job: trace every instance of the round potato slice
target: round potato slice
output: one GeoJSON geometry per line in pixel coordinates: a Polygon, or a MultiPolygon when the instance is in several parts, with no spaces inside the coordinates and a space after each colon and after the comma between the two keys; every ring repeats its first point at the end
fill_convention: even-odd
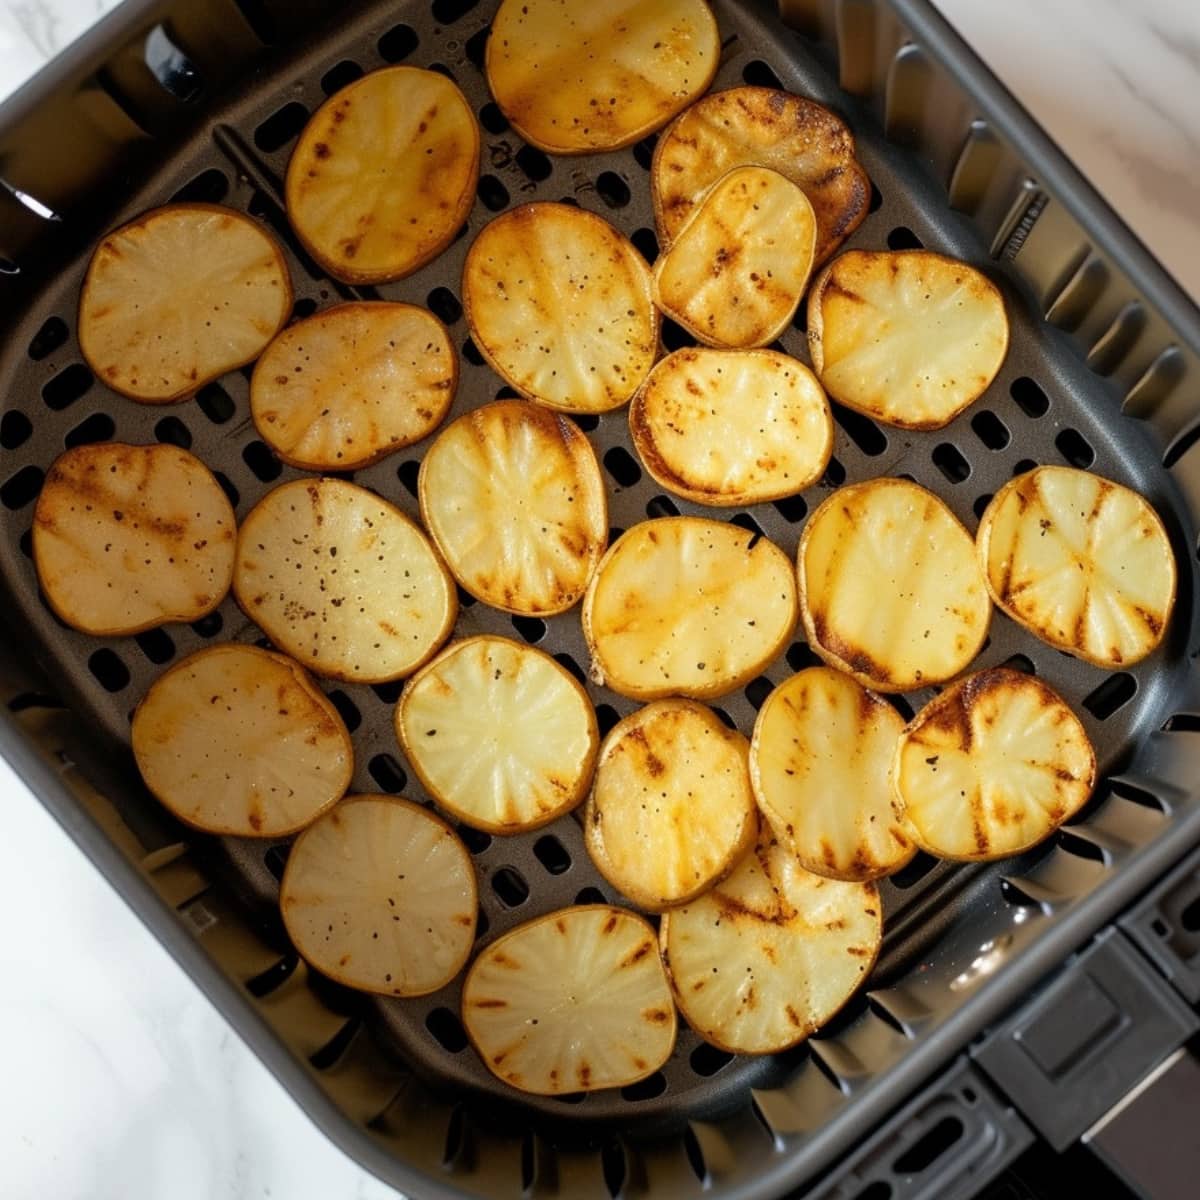
{"type": "Polygon", "coordinates": [[[576,806],[585,793],[592,775],[599,740],[595,714],[588,697],[574,677],[544,652],[500,637],[479,636],[454,643],[408,682],[395,713],[396,732],[407,759],[435,801],[461,822],[493,834],[508,834],[541,827],[576,806]]]}
{"type": "Polygon", "coordinates": [[[610,548],[593,577],[583,604],[583,629],[591,651],[593,678],[623,695],[644,701],[675,695],[704,699],[720,696],[748,682],[782,651],[794,630],[797,614],[795,574],[782,551],[766,538],[734,525],[700,518],[680,517],[646,521],[631,528],[610,548]]]}
{"type": "Polygon", "coordinates": [[[591,904],[552,912],[513,929],[481,952],[468,973],[463,987],[462,1014],[464,1027],[486,1067],[501,1080],[526,1093],[553,1095],[624,1086],[650,1075],[668,1059],[675,1045],[676,1019],[670,988],[655,946],[654,930],[642,917],[621,908],[591,904]]]}
{"type": "Polygon", "coordinates": [[[796,494],[817,481],[827,468],[833,445],[833,424],[828,402],[816,378],[800,361],[772,350],[726,351],[685,347],[658,363],[631,405],[629,419],[632,440],[649,473],[664,487],[695,502],[716,506],[744,506],[796,494]]]}
{"type": "Polygon", "coordinates": [[[478,908],[477,884],[472,860],[460,839],[441,819],[410,800],[382,795],[361,795],[347,798],[303,832],[291,849],[280,888],[280,907],[285,927],[298,952],[320,972],[351,988],[392,996],[421,996],[435,991],[449,983],[465,965],[475,939],[478,908]]]}
{"type": "Polygon", "coordinates": [[[563,203],[534,203],[503,213],[484,228],[469,250],[464,270],[462,298],[474,341],[493,369],[524,397],[561,411],[595,413],[617,408],[630,400],[653,365],[658,351],[659,316],[653,304],[650,269],[631,242],[598,215],[563,203]]]}
{"type": "Polygon", "coordinates": [[[941,693],[914,717],[900,739],[893,768],[894,792],[921,847],[937,856],[959,860],[989,860],[1015,854],[1036,845],[1085,805],[1094,784],[1096,767],[1094,752],[1084,728],[1067,704],[1048,686],[1034,677],[1002,667],[974,673],[941,693]]]}
{"type": "Polygon", "coordinates": [[[612,150],[631,144],[661,126],[707,90],[719,64],[720,44],[716,21],[704,0],[616,0],[600,5],[583,0],[504,0],[497,12],[486,52],[486,77],[499,106],[524,139],[549,153],[576,154],[612,150]]]}
{"type": "Polygon", "coordinates": [[[428,311],[408,304],[381,302],[343,303],[292,325],[274,340],[256,364],[250,387],[250,411],[260,435],[284,462],[308,470],[350,470],[367,466],[426,437],[442,422],[454,398],[458,375],[457,357],[444,326],[428,311]]]}
{"type": "Polygon", "coordinates": [[[802,188],[813,207],[817,228],[815,262],[821,264],[862,221],[870,208],[870,182],[855,158],[854,137],[845,123],[828,109],[811,100],[767,87],[737,87],[705,96],[682,113],[662,135],[656,147],[651,172],[652,197],[661,244],[669,246],[711,185],[736,166],[754,165],[774,169],[802,188]]]}
{"type": "Polygon", "coordinates": [[[881,478],[839,489],[810,516],[799,545],[798,566],[803,623],[810,646],[828,663],[853,675],[862,685],[884,692],[901,692],[945,681],[960,673],[978,653],[986,637],[992,607],[969,533],[936,496],[907,479],[881,478]]]}
{"type": "Polygon", "coordinates": [[[200,651],[177,663],[155,681],[137,708],[132,719],[132,747],[141,776],[159,801],[183,822],[212,834],[277,838],[297,832],[334,805],[348,788],[354,764],[350,735],[336,709],[295,661],[248,645],[224,644],[200,651]]]}
{"type": "Polygon", "coordinates": [[[457,615],[457,597],[452,580],[420,527],[398,509],[362,487],[336,479],[298,480],[284,484],[267,493],[247,516],[239,530],[233,588],[239,604],[275,644],[319,675],[363,683],[387,681],[409,675],[430,658],[450,633],[457,615]]]}
{"type": "Polygon", "coordinates": [[[748,773],[746,738],[726,727],[710,709],[688,700],[657,701],[620,721],[606,737],[598,763],[594,787],[584,815],[585,843],[595,865],[612,885],[644,910],[657,911],[692,900],[723,877],[749,847],[757,832],[757,816],[748,773]]]}
{"type": "Polygon", "coordinates": [[[236,517],[228,499],[209,469],[190,453],[169,444],[133,446],[116,442],[78,446],[61,455],[49,469],[35,509],[32,536],[33,561],[47,603],[61,620],[82,632],[103,636],[130,635],[173,621],[193,621],[214,611],[228,592],[233,572],[236,517]]]}
{"type": "Polygon", "coordinates": [[[546,615],[565,611],[579,601],[607,545],[607,504],[597,461],[589,441],[572,421],[523,401],[501,401],[475,410],[458,419],[442,432],[424,457],[419,476],[420,505],[424,522],[458,582],[471,594],[496,608],[517,614],[546,615]]]}
{"type": "Polygon", "coordinates": [[[334,94],[319,108],[302,131],[287,168],[285,191],[287,212],[295,232],[314,259],[333,276],[349,283],[379,283],[406,277],[433,259],[455,239],[474,202],[479,170],[480,133],[473,110],[455,83],[439,72],[400,65],[371,72],[334,94]]]}
{"type": "Polygon", "coordinates": [[[1164,636],[1175,601],[1177,568],[1166,531],[1154,508],[1135,491],[1082,470],[1045,465],[1014,478],[999,491],[984,512],[976,542],[991,596],[1000,608],[1048,644],[1110,669],[1142,660],[1158,646],[1164,636]]]}
{"type": "Polygon", "coordinates": [[[699,1037],[732,1053],[762,1054],[782,1051],[800,1042],[833,1017],[860,985],[875,962],[882,936],[881,905],[875,884],[832,880],[805,871],[791,853],[778,843],[764,820],[756,844],[723,883],[691,903],[662,916],[659,941],[680,1011],[699,1037]]]}
{"type": "Polygon", "coordinates": [[[940,429],[983,394],[1001,367],[1008,348],[1008,321],[1001,292],[988,278],[963,262],[922,250],[894,252],[847,251],[830,264],[814,283],[808,298],[808,339],[814,368],[831,397],[848,407],[887,424],[913,429],[940,429]]]}
{"type": "Polygon", "coordinates": [[[759,711],[751,741],[750,772],[755,798],[777,837],[809,871],[835,879],[858,881],[875,879],[894,872],[911,860],[917,848],[893,806],[890,773],[904,721],[892,706],[845,674],[823,666],[803,670],[775,688],[759,711]]]}
{"type": "Polygon", "coordinates": [[[742,348],[762,347],[777,339],[791,322],[808,281],[814,259],[816,227],[812,206],[802,190],[788,178],[764,167],[737,167],[713,185],[679,232],[670,249],[656,260],[653,274],[655,302],[661,310],[706,345],[742,348]]]}
{"type": "Polygon", "coordinates": [[[169,403],[192,395],[210,381],[255,359],[286,321],[292,309],[292,289],[286,262],[276,240],[257,222],[235,210],[204,204],[178,204],[155,209],[106,236],[95,250],[86,273],[80,297],[78,332],[80,348],[93,372],[111,388],[141,403],[169,403]]]}

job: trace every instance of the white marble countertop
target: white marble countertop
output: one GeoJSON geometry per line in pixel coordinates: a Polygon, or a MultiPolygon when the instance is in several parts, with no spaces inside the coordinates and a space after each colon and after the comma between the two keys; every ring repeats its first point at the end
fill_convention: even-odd
{"type": "MultiPolygon", "coordinates": [[[[5,836],[0,839],[0,911],[9,914],[0,1022],[9,1031],[0,1098],[0,1189],[8,1200],[256,1200],[261,1197],[380,1200],[397,1194],[366,1175],[326,1141],[6,767],[0,762],[0,803],[5,815],[5,836]]],[[[1188,0],[939,0],[940,7],[1193,296],[1200,298],[1200,8],[1188,0]]],[[[112,5],[114,0],[0,0],[0,97],[6,95],[112,5]]]]}

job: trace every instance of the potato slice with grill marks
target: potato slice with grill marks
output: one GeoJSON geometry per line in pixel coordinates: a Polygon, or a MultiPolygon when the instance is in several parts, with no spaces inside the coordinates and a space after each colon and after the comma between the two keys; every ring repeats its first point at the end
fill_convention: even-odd
{"type": "Polygon", "coordinates": [[[949,680],[964,670],[979,651],[986,637],[992,608],[971,537],[942,501],[919,485],[903,479],[881,478],[839,489],[810,516],[799,545],[798,569],[803,620],[808,642],[826,662],[853,675],[863,685],[884,692],[901,692],[949,680]]]}
{"type": "Polygon", "coordinates": [[[988,860],[1016,854],[1037,844],[1078,811],[1090,796],[1096,772],[1095,754],[1082,724],[1064,701],[1041,680],[1009,669],[996,668],[975,673],[944,691],[917,714],[900,739],[893,770],[894,792],[921,847],[941,857],[960,860],[988,860]]]}
{"type": "Polygon", "coordinates": [[[1175,559],[1164,526],[1150,503],[1132,490],[1088,472],[1067,467],[1043,466],[1012,479],[999,491],[983,514],[976,541],[992,598],[1001,609],[1047,643],[1104,667],[1114,668],[1139,661],[1151,653],[1163,639],[1174,604],[1177,579],[1175,559]]]}
{"type": "Polygon", "coordinates": [[[462,1020],[468,1036],[487,1068],[498,1078],[525,1093],[556,1095],[628,1085],[653,1073],[670,1057],[676,1039],[676,1016],[666,975],[656,949],[654,929],[641,917],[622,908],[590,904],[552,912],[520,926],[485,947],[473,964],[463,985],[462,1020]]]}

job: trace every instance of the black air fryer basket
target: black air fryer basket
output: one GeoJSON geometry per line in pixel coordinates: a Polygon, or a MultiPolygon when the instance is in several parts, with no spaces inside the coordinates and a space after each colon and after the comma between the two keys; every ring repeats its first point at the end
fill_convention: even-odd
{"type": "MultiPolygon", "coordinates": [[[[416,1197],[778,1196],[806,1184],[824,1196],[969,1196],[1040,1134],[1064,1147],[1194,1031],[1200,991],[1200,868],[1183,860],[1200,841],[1200,689],[1197,670],[1196,547],[1200,494],[1200,315],[1096,194],[923,0],[781,0],[716,0],[724,52],[716,86],[775,83],[825,102],[848,118],[875,189],[870,213],[849,246],[930,247],[977,263],[1004,288],[1012,318],[1012,350],[980,402],[938,433],[887,430],[835,407],[838,439],[826,479],[803,496],[731,515],[794,553],[806,515],[834,485],[880,474],[905,474],[939,493],[970,528],[1001,483],[1035,463],[1069,462],[1133,485],[1164,515],[1180,566],[1179,606],[1165,645],[1131,670],[1109,673],[1041,645],[998,614],[978,665],[1009,663],[1044,677],[1083,715],[1105,777],[1078,820],[1029,855],[989,866],[937,864],[923,856],[884,885],[884,951],[865,989],[833,1023],[795,1052],[762,1059],[730,1058],[684,1031],[663,1071],[625,1090],[555,1100],[516,1096],[481,1068],[457,1020],[460,981],[428,998],[400,1001],[358,996],[307,969],[287,943],[275,907],[287,847],[199,836],[174,823],[141,786],[128,749],[129,713],[165,664],[217,640],[261,637],[231,601],[200,622],[122,639],[91,639],[61,626],[40,599],[29,554],[32,508],[46,468],[65,447],[105,439],[187,445],[211,466],[243,516],[268,488],[294,475],[258,441],[249,417],[247,372],[234,372],[177,407],[142,407],[111,393],[83,364],[74,333],[82,269],[98,237],[143,209],[177,198],[241,207],[277,233],[288,251],[300,315],[347,297],[379,296],[427,305],[448,324],[463,361],[455,415],[496,397],[500,385],[468,338],[458,289],[469,241],[492,215],[522,201],[570,199],[611,219],[650,257],[656,252],[647,186],[653,139],[616,153],[557,160],[521,143],[489,97],[481,67],[493,0],[370,0],[326,6],[316,0],[129,0],[0,108],[0,681],[10,717],[0,728],[0,750],[328,1136],[374,1173],[416,1197]],[[365,71],[399,61],[441,69],[456,79],[479,114],[485,141],[477,204],[455,245],[410,279],[378,288],[350,288],[324,277],[287,229],[280,183],[298,131],[324,98],[365,71]]],[[[613,895],[590,866],[575,818],[504,840],[465,831],[480,877],[482,943],[547,908],[613,895]]],[[[356,739],[355,790],[423,795],[395,746],[391,716],[400,687],[339,685],[330,693],[356,739]]],[[[614,526],[698,507],[663,495],[630,454],[624,411],[581,421],[604,463],[614,526]]],[[[576,612],[542,623],[464,603],[457,634],[496,632],[542,645],[582,678],[587,659],[576,612]]],[[[771,686],[813,659],[799,640],[761,677],[717,703],[746,732],[771,686]]],[[[413,515],[420,446],[355,475],[413,515]]],[[[589,683],[604,729],[634,705],[589,683]]],[[[801,314],[783,346],[806,358],[801,314]]]]}

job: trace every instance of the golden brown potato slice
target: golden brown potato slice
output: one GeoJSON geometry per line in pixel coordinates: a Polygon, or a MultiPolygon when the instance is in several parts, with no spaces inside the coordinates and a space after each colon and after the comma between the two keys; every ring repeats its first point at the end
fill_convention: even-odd
{"type": "Polygon", "coordinates": [[[285,259],[275,239],[257,222],[239,212],[214,205],[180,204],[155,209],[104,237],[89,262],[80,297],[78,334],[81,351],[95,374],[111,388],[141,403],[169,403],[191,395],[210,381],[255,359],[286,321],[292,310],[292,287],[285,259]]]}
{"type": "Polygon", "coordinates": [[[649,372],[658,351],[659,316],[653,304],[650,269],[626,237],[597,215],[565,204],[535,203],[504,213],[485,227],[468,251],[463,280],[464,306],[475,344],[496,372],[526,398],[565,412],[604,412],[628,402],[649,372]]]}
{"type": "Polygon", "coordinates": [[[831,878],[855,881],[875,879],[893,873],[912,859],[917,846],[893,806],[890,773],[904,721],[892,706],[843,673],[824,666],[803,670],[775,688],[758,713],[751,744],[750,771],[756,801],[781,842],[794,852],[805,869],[831,878]]]}
{"type": "Polygon", "coordinates": [[[996,495],[984,513],[976,540],[991,597],[1001,609],[1045,642],[1102,666],[1113,668],[1142,660],[1160,644],[1170,619],[1176,592],[1176,563],[1165,528],[1152,506],[1134,491],[1090,473],[1067,467],[1043,466],[1012,479],[996,495]]]}
{"type": "Polygon", "coordinates": [[[256,364],[250,387],[251,413],[260,435],[283,461],[307,470],[350,470],[367,466],[428,436],[441,422],[453,402],[458,376],[457,356],[444,327],[432,313],[413,305],[378,301],[340,304],[296,323],[277,336],[256,364]]]}
{"type": "Polygon", "coordinates": [[[839,489],[810,516],[800,541],[798,569],[803,620],[809,645],[829,664],[852,674],[862,685],[884,692],[901,692],[945,681],[960,673],[978,653],[987,633],[992,608],[970,534],[936,496],[907,479],[881,478],[839,489]]]}
{"type": "Polygon", "coordinates": [[[607,545],[607,504],[595,454],[586,437],[571,420],[523,401],[501,401],[465,414],[439,435],[422,462],[419,478],[420,505],[424,522],[458,582],[475,597],[504,611],[545,616],[567,610],[579,600],[607,545]]]}
{"type": "Polygon", "coordinates": [[[480,134],[474,112],[456,84],[439,72],[403,66],[373,71],[334,94],[314,114],[300,136],[288,166],[285,186],[287,211],[294,230],[314,259],[334,277],[352,283],[378,283],[406,277],[433,259],[453,241],[473,206],[479,171],[480,134]]]}
{"type": "Polygon", "coordinates": [[[725,875],[751,844],[757,832],[757,817],[748,771],[746,738],[727,728],[710,709],[688,700],[663,700],[651,704],[620,721],[606,737],[597,766],[595,784],[584,814],[585,841],[593,862],[609,882],[642,909],[657,911],[692,900],[725,875]]]}
{"type": "Polygon", "coordinates": [[[434,992],[449,983],[465,965],[474,941],[478,908],[476,872],[465,846],[448,825],[428,810],[406,799],[379,795],[361,795],[347,798],[302,833],[291,849],[280,888],[280,907],[286,930],[299,953],[318,970],[348,987],[389,996],[418,996],[434,992]]]}
{"type": "Polygon", "coordinates": [[[134,446],[118,443],[99,443],[75,447],[59,457],[49,470],[35,509],[32,536],[34,562],[46,601],[60,619],[85,633],[106,636],[134,634],[168,622],[196,620],[215,610],[229,590],[233,572],[236,519],[227,497],[208,468],[190,453],[169,444],[134,446]]]}
{"type": "Polygon", "coordinates": [[[295,661],[248,645],[223,644],[200,651],[174,665],[153,683],[132,718],[132,747],[140,773],[150,790],[177,817],[189,825],[220,835],[276,838],[297,832],[334,805],[348,788],[354,764],[350,735],[336,709],[295,661]]]}
{"type": "Polygon", "coordinates": [[[409,675],[429,659],[450,633],[458,612],[454,583],[421,528],[397,508],[365,489],[338,479],[300,480],[281,485],[265,495],[246,517],[239,531],[233,588],[239,604],[276,645],[317,674],[362,683],[387,681],[409,675]]]}
{"type": "Polygon", "coordinates": [[[724,882],[692,903],[663,915],[660,927],[660,945],[680,1011],[699,1036],[728,1052],[754,1054],[779,1052],[799,1043],[834,1016],[860,985],[875,962],[882,936],[881,906],[875,883],[834,881],[805,871],[762,822],[757,843],[724,882]]]}
{"type": "Polygon", "coordinates": [[[782,651],[795,627],[797,612],[795,575],[784,553],[769,540],[734,525],[689,516],[646,521],[627,531],[607,552],[590,584],[583,607],[583,626],[592,657],[593,678],[625,696],[646,700],[675,695],[704,699],[720,696],[748,682],[782,651]]]}
{"type": "Polygon", "coordinates": [[[814,211],[817,227],[814,261],[822,264],[867,215],[870,201],[870,181],[856,160],[853,134],[840,118],[817,102],[772,88],[746,86],[706,95],[681,114],[663,134],[656,147],[651,174],[652,195],[660,243],[668,248],[711,185],[734,167],[752,165],[772,168],[802,187],[814,211]]]}
{"type": "Polygon", "coordinates": [[[1040,842],[1087,803],[1095,779],[1096,759],[1085,729],[1066,703],[1041,680],[1009,669],[995,668],[973,674],[941,693],[914,717],[901,737],[893,769],[894,792],[921,847],[934,855],[957,860],[989,860],[1015,854],[1040,842]]]}
{"type": "Polygon", "coordinates": [[[463,985],[462,1014],[464,1027],[484,1063],[493,1074],[516,1089],[533,1094],[554,1095],[624,1086],[650,1075],[670,1057],[676,1038],[676,1016],[667,979],[655,947],[655,932],[642,917],[623,909],[600,904],[554,911],[514,929],[485,948],[473,964],[463,985]]]}
{"type": "Polygon", "coordinates": [[[575,678],[546,653],[504,638],[481,636],[455,642],[408,682],[395,713],[396,734],[407,759],[433,798],[459,821],[490,833],[507,834],[538,828],[577,806],[590,784],[598,746],[598,730],[591,702],[575,678]]]}
{"type": "Polygon", "coordinates": [[[982,395],[1002,365],[1008,347],[1008,322],[1001,291],[982,274],[963,262],[923,250],[892,252],[849,251],[838,257],[815,281],[808,298],[808,337],[813,366],[830,396],[846,406],[888,424],[913,429],[940,429],[982,395]]]}
{"type": "Polygon", "coordinates": [[[630,144],[665,124],[708,88],[717,68],[721,48],[716,22],[704,0],[615,0],[599,5],[583,0],[504,0],[496,14],[486,52],[486,77],[499,106],[524,139],[550,153],[577,154],[616,149],[630,144]]]}
{"type": "Polygon", "coordinates": [[[671,248],[659,257],[654,268],[655,301],[659,308],[705,345],[744,348],[764,346],[777,339],[791,321],[805,289],[813,263],[816,227],[812,207],[802,190],[784,176],[767,168],[739,166],[715,183],[680,230],[671,248]]]}
{"type": "Polygon", "coordinates": [[[684,347],[658,363],[630,407],[629,422],[634,445],[652,477],[667,489],[696,502],[716,506],[742,506],[794,495],[817,481],[826,469],[833,447],[833,421],[825,394],[808,367],[787,355],[769,350],[726,351],[684,347]]]}

